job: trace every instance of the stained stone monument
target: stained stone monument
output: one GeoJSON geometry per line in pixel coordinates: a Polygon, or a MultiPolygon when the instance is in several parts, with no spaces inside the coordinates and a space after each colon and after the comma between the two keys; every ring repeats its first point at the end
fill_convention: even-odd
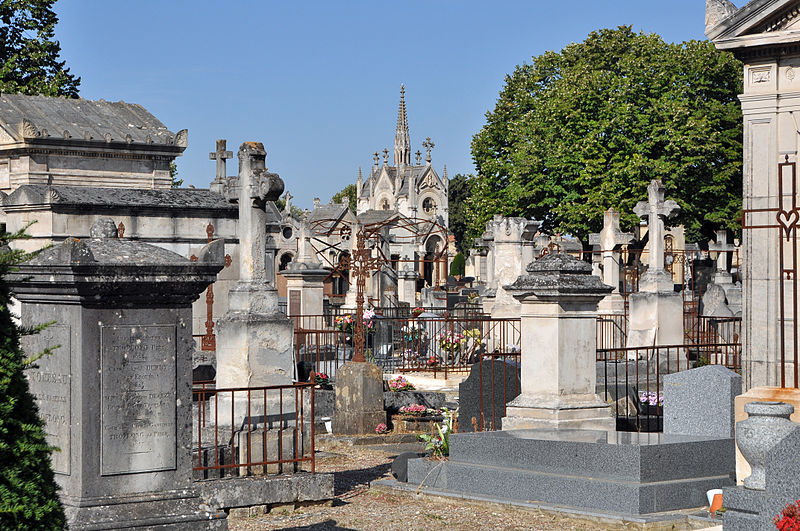
{"type": "MultiPolygon", "coordinates": [[[[740,283],[734,283],[732,275],[729,271],[730,265],[730,261],[729,252],[737,250],[736,246],[727,242],[727,230],[718,230],[716,233],[716,241],[709,242],[709,251],[716,254],[716,268],[713,277],[713,284],[708,286],[718,286],[724,291],[724,304],[733,316],[741,311],[742,288],[740,283]]],[[[702,315],[714,315],[705,312],[702,315]]],[[[724,314],[724,309],[720,309],[724,314]]]]}
{"type": "Polygon", "coordinates": [[[538,222],[519,217],[504,217],[496,214],[491,221],[487,222],[486,228],[493,242],[492,263],[494,270],[492,278],[497,285],[497,289],[493,301],[487,301],[488,311],[494,318],[515,317],[519,315],[519,304],[503,287],[515,281],[522,272],[524,266],[523,255],[533,248],[525,244],[531,243],[534,235],[538,229],[538,222]]]}
{"type": "Polygon", "coordinates": [[[620,214],[612,208],[605,211],[604,216],[604,226],[600,233],[590,234],[589,244],[599,246],[602,259],[602,275],[603,283],[612,287],[613,291],[599,302],[598,308],[601,313],[624,313],[624,300],[620,292],[620,253],[616,252],[620,245],[628,244],[633,238],[633,233],[623,233],[619,227],[620,214]]]}
{"type": "Polygon", "coordinates": [[[521,394],[510,403],[502,422],[503,430],[526,428],[543,428],[616,429],[609,405],[596,394],[596,327],[597,303],[613,289],[591,274],[591,265],[564,253],[551,253],[528,265],[527,272],[505,287],[521,304],[521,394]]]}
{"type": "Polygon", "coordinates": [[[300,236],[298,240],[298,256],[281,273],[287,280],[287,290],[288,302],[287,311],[288,315],[323,315],[324,286],[323,282],[330,272],[322,267],[311,245],[309,228],[307,219],[301,223],[300,236]]]}
{"type": "Polygon", "coordinates": [[[293,330],[291,321],[279,311],[274,268],[274,237],[281,216],[274,204],[283,192],[284,184],[277,174],[267,172],[265,165],[266,152],[260,142],[244,142],[238,151],[239,165],[238,178],[226,178],[222,189],[230,201],[238,201],[239,219],[237,232],[239,239],[239,280],[229,293],[229,310],[217,323],[217,387],[222,388],[291,384],[294,374],[292,355],[293,330]]]}
{"type": "Polygon", "coordinates": [[[637,215],[647,219],[649,241],[648,268],[639,280],[639,291],[629,296],[630,313],[630,322],[627,343],[627,347],[648,347],[656,345],[679,345],[684,343],[683,316],[683,300],[681,295],[675,292],[672,275],[664,268],[664,220],[677,214],[680,208],[674,200],[664,200],[664,187],[660,181],[654,179],[648,187],[648,201],[639,202],[634,210],[637,215]]]}
{"type": "Polygon", "coordinates": [[[196,263],[159,247],[117,238],[117,225],[109,218],[96,219],[88,239],[70,239],[39,254],[8,279],[15,296],[21,303],[21,317],[24,327],[55,320],[44,334],[26,337],[25,350],[31,355],[45,348],[60,345],[51,356],[45,356],[26,374],[45,420],[49,443],[59,448],[52,458],[70,528],[121,528],[144,526],[171,529],[225,529],[224,516],[204,512],[192,481],[191,363],[194,344],[191,333],[191,304],[224,267],[222,241],[216,240],[203,249],[196,263]]]}

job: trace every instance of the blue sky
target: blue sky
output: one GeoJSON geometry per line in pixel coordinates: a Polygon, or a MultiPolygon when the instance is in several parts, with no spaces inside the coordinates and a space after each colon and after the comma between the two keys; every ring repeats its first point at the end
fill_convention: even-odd
{"type": "MultiPolygon", "coordinates": [[[[149,0],[123,1],[61,0],[54,6],[60,20],[55,32],[68,67],[82,77],[81,96],[88,99],[122,100],[143,105],[171,130],[189,129],[189,146],[178,161],[179,175],[188,184],[207,188],[216,168],[208,156],[218,138],[226,138],[234,155],[242,141],[262,141],[267,149],[267,168],[280,174],[298,206],[311,208],[314,196],[326,203],[333,194],[356,179],[358,166],[369,169],[373,152],[393,145],[400,84],[405,82],[410,134],[415,152],[428,135],[434,140],[433,162],[439,172],[446,163],[449,175],[475,172],[470,154],[470,139],[483,125],[485,112],[493,108],[506,76],[518,65],[547,50],[559,50],[571,42],[583,40],[591,30],[628,24],[641,31],[658,33],[671,42],[703,38],[704,0],[653,0],[401,1],[262,1],[149,0]]],[[[228,162],[228,176],[236,173],[236,159],[228,162]]]]}

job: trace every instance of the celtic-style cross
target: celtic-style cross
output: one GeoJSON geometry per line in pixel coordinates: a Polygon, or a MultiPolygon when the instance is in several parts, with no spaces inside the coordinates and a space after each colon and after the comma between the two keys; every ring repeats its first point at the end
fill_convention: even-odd
{"type": "Polygon", "coordinates": [[[421,144],[426,150],[426,162],[429,163],[431,162],[431,151],[435,146],[430,137],[427,137],[425,141],[421,144]]]}

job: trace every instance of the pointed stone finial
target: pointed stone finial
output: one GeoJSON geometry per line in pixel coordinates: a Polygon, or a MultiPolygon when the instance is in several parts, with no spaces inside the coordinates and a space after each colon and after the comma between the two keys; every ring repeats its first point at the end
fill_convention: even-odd
{"type": "Polygon", "coordinates": [[[418,165],[418,167],[421,163],[421,154],[420,150],[417,150],[415,154],[416,158],[416,165],[418,165]]]}
{"type": "Polygon", "coordinates": [[[705,28],[706,32],[713,28],[723,21],[731,16],[738,11],[738,10],[734,4],[728,0],[706,0],[706,5],[705,28]]]}
{"type": "Polygon", "coordinates": [[[384,165],[388,165],[388,148],[385,148],[383,151],[383,163],[384,165]]]}
{"type": "Polygon", "coordinates": [[[406,165],[410,165],[410,152],[411,146],[408,128],[408,124],[406,108],[404,97],[405,93],[404,85],[401,85],[401,94],[399,107],[394,147],[394,160],[395,164],[398,168],[406,165]]]}
{"type": "Polygon", "coordinates": [[[447,170],[446,163],[443,167],[443,179],[446,183],[448,179],[447,173],[447,170]]]}
{"type": "Polygon", "coordinates": [[[374,164],[373,165],[374,168],[378,168],[379,164],[379,154],[377,150],[373,155],[374,164]]]}

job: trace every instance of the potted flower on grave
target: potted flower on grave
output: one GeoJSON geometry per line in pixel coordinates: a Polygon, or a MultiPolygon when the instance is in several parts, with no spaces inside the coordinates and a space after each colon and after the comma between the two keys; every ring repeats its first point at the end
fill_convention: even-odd
{"type": "Polygon", "coordinates": [[[465,338],[463,334],[452,331],[447,331],[439,333],[439,345],[441,349],[447,353],[447,361],[454,362],[456,358],[456,354],[460,351],[465,338]]]}
{"type": "Polygon", "coordinates": [[[423,325],[416,321],[409,321],[406,325],[402,327],[401,331],[403,342],[404,350],[408,351],[409,355],[409,359],[415,359],[426,354],[428,346],[428,338],[427,331],[423,325]]]}
{"type": "Polygon", "coordinates": [[[388,386],[390,391],[396,392],[407,391],[411,391],[415,390],[415,386],[402,376],[397,376],[397,377],[388,381],[388,386]]]}
{"type": "Polygon", "coordinates": [[[313,380],[316,388],[321,389],[329,390],[333,389],[329,376],[323,373],[313,373],[313,380]]]}
{"type": "Polygon", "coordinates": [[[640,402],[640,415],[660,416],[662,415],[663,397],[660,393],[649,391],[651,392],[641,392],[639,396],[640,402]]]}
{"type": "Polygon", "coordinates": [[[798,500],[794,503],[788,504],[781,512],[780,514],[773,519],[773,521],[778,531],[800,531],[800,500],[798,500]]]}
{"type": "Polygon", "coordinates": [[[400,414],[404,416],[417,417],[431,416],[435,414],[438,414],[438,410],[434,409],[427,408],[426,406],[419,404],[413,404],[406,406],[402,406],[399,410],[400,414]]]}
{"type": "Polygon", "coordinates": [[[392,422],[396,430],[400,433],[418,432],[428,430],[431,424],[435,422],[441,422],[443,418],[439,410],[429,408],[421,404],[412,404],[400,407],[398,415],[392,415],[392,422]]]}
{"type": "Polygon", "coordinates": [[[426,365],[430,368],[432,368],[436,367],[440,364],[440,360],[437,355],[432,355],[428,357],[426,361],[426,365]]]}
{"type": "Polygon", "coordinates": [[[379,423],[376,427],[375,432],[380,435],[385,434],[386,434],[390,433],[390,429],[388,427],[385,423],[379,423]]]}
{"type": "Polygon", "coordinates": [[[410,312],[413,318],[418,318],[423,312],[424,314],[424,309],[421,307],[415,307],[410,312]]]}
{"type": "Polygon", "coordinates": [[[434,424],[431,434],[420,434],[418,439],[426,443],[425,450],[430,452],[432,458],[445,458],[449,456],[449,435],[454,431],[455,416],[455,412],[451,412],[446,408],[442,409],[443,418],[442,422],[434,424]]]}
{"type": "MultiPolygon", "coordinates": [[[[356,317],[350,314],[338,316],[334,319],[334,328],[344,333],[344,341],[349,346],[353,346],[354,342],[354,336],[356,332],[356,317]]],[[[362,316],[362,321],[364,328],[365,339],[368,339],[374,328],[373,318],[375,317],[375,311],[368,309],[364,309],[362,316]]]]}

